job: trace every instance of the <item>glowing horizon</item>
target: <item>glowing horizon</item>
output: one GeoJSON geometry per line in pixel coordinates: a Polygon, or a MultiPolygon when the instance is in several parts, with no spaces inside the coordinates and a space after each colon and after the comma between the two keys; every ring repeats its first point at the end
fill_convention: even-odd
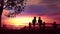
{"type": "MultiPolygon", "coordinates": [[[[37,21],[40,16],[42,20],[42,21],[48,23],[53,23],[55,21],[53,19],[46,17],[48,16],[43,16],[33,15],[28,15],[30,14],[26,15],[23,14],[19,15],[15,15],[18,17],[9,18],[5,16],[4,15],[8,13],[7,10],[3,10],[2,18],[1,22],[2,20],[2,26],[4,24],[9,25],[13,25],[15,27],[19,27],[20,25],[23,26],[28,26],[30,21],[31,24],[34,17],[36,16],[36,19],[37,21]]],[[[36,21],[36,23],[37,23],[37,22],[36,21]]]]}
{"type": "Polygon", "coordinates": [[[42,20],[42,21],[48,23],[53,23],[55,20],[57,24],[60,24],[60,0],[27,0],[27,4],[24,10],[24,11],[21,12],[21,14],[17,14],[16,17],[10,18],[6,17],[5,15],[9,13],[10,12],[14,12],[11,10],[12,11],[6,10],[4,8],[1,19],[2,23],[2,26],[4,24],[8,25],[12,25],[16,26],[16,27],[20,25],[25,26],[29,24],[29,22],[32,22],[33,18],[36,16],[37,21],[40,16],[42,20]]]}
{"type": "MultiPolygon", "coordinates": [[[[29,17],[27,16],[26,18],[25,16],[15,17],[15,18],[7,18],[8,19],[2,20],[2,22],[5,22],[6,25],[15,25],[15,26],[23,25],[23,26],[28,25],[30,21],[31,24],[34,17],[29,17]]],[[[47,21],[47,22],[51,20],[49,20],[42,17],[41,19],[42,19],[43,22],[47,21]],[[48,20],[48,21],[47,20],[48,20]]],[[[38,20],[38,18],[35,19],[38,20]]]]}

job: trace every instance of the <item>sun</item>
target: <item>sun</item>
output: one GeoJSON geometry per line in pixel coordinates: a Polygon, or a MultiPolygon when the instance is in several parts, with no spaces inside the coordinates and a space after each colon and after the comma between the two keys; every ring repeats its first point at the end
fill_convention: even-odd
{"type": "Polygon", "coordinates": [[[30,17],[17,17],[15,18],[9,18],[8,21],[9,23],[10,21],[11,25],[19,26],[20,25],[24,25],[22,26],[28,25],[28,23],[32,21],[32,18],[30,17]]]}

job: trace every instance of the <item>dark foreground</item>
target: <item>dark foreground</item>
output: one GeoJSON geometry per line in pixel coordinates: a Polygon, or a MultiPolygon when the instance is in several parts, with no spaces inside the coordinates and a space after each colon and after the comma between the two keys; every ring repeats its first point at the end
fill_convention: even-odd
{"type": "Polygon", "coordinates": [[[4,34],[51,34],[55,33],[56,34],[60,34],[60,28],[54,29],[42,29],[44,28],[40,29],[39,28],[37,29],[29,29],[23,28],[19,30],[15,29],[16,30],[12,29],[1,29],[1,33],[4,34]]]}

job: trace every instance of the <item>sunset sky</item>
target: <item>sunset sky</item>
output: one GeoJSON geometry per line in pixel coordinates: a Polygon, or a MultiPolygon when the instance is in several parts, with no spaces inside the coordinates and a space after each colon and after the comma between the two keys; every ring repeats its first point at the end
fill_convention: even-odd
{"type": "Polygon", "coordinates": [[[5,24],[10,25],[8,24],[13,25],[26,25],[27,23],[27,26],[29,22],[32,22],[33,17],[36,16],[38,21],[38,17],[42,17],[40,18],[44,21],[42,22],[51,23],[55,21],[59,24],[60,24],[60,0],[27,0],[27,2],[25,3],[27,3],[25,8],[23,12],[19,15],[18,16],[17,14],[15,18],[9,18],[5,16],[3,16],[9,12],[9,10],[5,10],[4,8],[3,12],[1,20],[2,18],[2,24],[5,24]]]}

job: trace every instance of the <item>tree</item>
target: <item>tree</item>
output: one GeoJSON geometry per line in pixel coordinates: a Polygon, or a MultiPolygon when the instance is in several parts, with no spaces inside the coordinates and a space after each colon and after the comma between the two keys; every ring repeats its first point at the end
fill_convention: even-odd
{"type": "MultiPolygon", "coordinates": [[[[13,12],[11,12],[6,15],[8,17],[13,17],[11,15],[14,15],[13,18],[16,14],[18,14],[22,12],[24,8],[26,3],[25,2],[24,4],[25,0],[0,0],[0,16],[3,16],[2,15],[3,9],[10,10],[17,10],[12,13],[13,12]]],[[[1,17],[0,18],[1,21],[1,17]]],[[[0,23],[1,23],[1,22],[0,21],[0,23]]]]}
{"type": "MultiPolygon", "coordinates": [[[[0,17],[2,14],[3,8],[3,0],[0,0],[0,17]]],[[[1,23],[1,22],[0,20],[0,25],[1,23]]],[[[0,18],[1,21],[1,18],[1,16],[0,18]]],[[[0,28],[1,30],[1,26],[0,28]]]]}
{"type": "Polygon", "coordinates": [[[7,10],[13,10],[15,11],[12,11],[14,12],[10,11],[10,13],[5,16],[9,17],[7,16],[13,17],[10,15],[14,15],[15,17],[15,15],[20,13],[24,10],[26,2],[25,4],[25,0],[4,0],[4,1],[3,5],[4,4],[3,8],[7,10]]]}
{"type": "Polygon", "coordinates": [[[0,17],[2,15],[3,7],[3,0],[0,0],[0,17]]]}

